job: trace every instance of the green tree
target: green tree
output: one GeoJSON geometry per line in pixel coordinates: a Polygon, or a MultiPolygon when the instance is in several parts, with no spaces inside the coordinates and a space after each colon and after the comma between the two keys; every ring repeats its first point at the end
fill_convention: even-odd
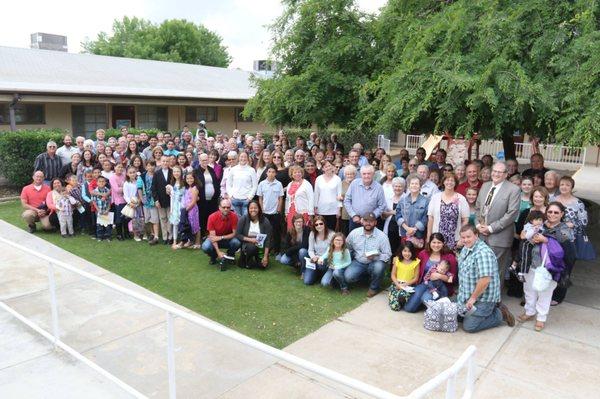
{"type": "Polygon", "coordinates": [[[372,29],[373,17],[359,11],[352,0],[284,0],[285,11],[271,27],[274,36],[273,55],[278,63],[278,70],[272,79],[256,79],[257,94],[247,103],[245,114],[273,125],[290,125],[306,127],[314,124],[323,127],[333,124],[344,127],[349,125],[357,111],[360,88],[366,83],[374,65],[374,38],[372,29]]]}
{"type": "Polygon", "coordinates": [[[204,27],[185,20],[165,20],[159,25],[143,19],[125,17],[120,21],[116,19],[113,23],[112,35],[102,32],[98,34],[96,40],[86,41],[83,45],[85,51],[93,54],[124,57],[176,62],[222,67],[226,67],[231,63],[231,58],[228,53],[226,47],[222,45],[222,40],[220,36],[204,27]]]}
{"type": "Polygon", "coordinates": [[[391,0],[381,13],[376,26],[378,47],[382,48],[381,70],[363,87],[357,122],[360,126],[386,130],[395,129],[410,132],[450,132],[457,135],[469,135],[477,131],[485,136],[503,138],[508,156],[512,150],[512,136],[516,130],[543,138],[564,140],[568,137],[572,144],[584,144],[599,141],[599,83],[598,1],[525,0],[517,1],[477,0],[447,2],[391,0]]]}
{"type": "Polygon", "coordinates": [[[575,145],[600,143],[600,11],[597,0],[584,7],[580,7],[573,18],[565,24],[565,30],[571,44],[563,57],[556,59],[553,65],[559,72],[557,83],[560,110],[556,133],[557,139],[575,145]]]}

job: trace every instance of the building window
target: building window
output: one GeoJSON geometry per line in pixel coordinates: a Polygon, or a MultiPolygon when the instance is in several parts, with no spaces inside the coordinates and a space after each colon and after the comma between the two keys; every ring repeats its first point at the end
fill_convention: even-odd
{"type": "Polygon", "coordinates": [[[107,129],[107,113],[105,105],[72,105],[72,131],[74,135],[82,135],[86,137],[90,137],[95,133],[97,129],[107,129]]]}
{"type": "MultiPolygon", "coordinates": [[[[43,104],[25,104],[19,103],[15,108],[15,118],[16,124],[45,124],[45,108],[43,104]]],[[[10,124],[9,108],[9,104],[0,104],[0,124],[10,124]]]]}
{"type": "Polygon", "coordinates": [[[251,117],[245,118],[242,114],[242,113],[244,110],[244,108],[235,108],[236,122],[253,122],[253,118],[251,117]]]}
{"type": "Polygon", "coordinates": [[[138,122],[137,125],[139,129],[158,129],[162,131],[166,131],[168,127],[167,107],[147,106],[138,106],[137,109],[138,114],[137,117],[138,122]]]}
{"type": "Polygon", "coordinates": [[[218,113],[217,111],[217,107],[186,107],[186,122],[198,122],[202,120],[206,122],[217,122],[218,118],[217,117],[218,113]]]}

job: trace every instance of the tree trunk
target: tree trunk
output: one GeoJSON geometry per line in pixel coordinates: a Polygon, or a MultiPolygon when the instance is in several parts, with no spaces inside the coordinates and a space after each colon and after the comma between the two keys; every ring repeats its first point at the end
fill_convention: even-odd
{"type": "Polygon", "coordinates": [[[502,135],[502,139],[504,152],[505,161],[507,159],[516,159],[515,145],[514,141],[514,137],[512,133],[510,134],[506,133],[502,135]]]}

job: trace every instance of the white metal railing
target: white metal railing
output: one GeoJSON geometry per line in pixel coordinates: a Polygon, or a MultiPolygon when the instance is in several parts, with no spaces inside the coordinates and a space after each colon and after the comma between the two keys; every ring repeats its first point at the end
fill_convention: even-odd
{"type": "MultiPolygon", "coordinates": [[[[539,144],[539,153],[543,155],[545,162],[558,164],[566,166],[583,166],[585,162],[587,151],[587,147],[572,147],[555,144],[539,144]]],[[[503,142],[499,140],[481,140],[479,147],[479,152],[480,156],[487,154],[492,155],[496,160],[503,152],[503,142]]],[[[515,143],[515,151],[516,157],[519,162],[528,162],[533,152],[533,144],[528,142],[526,143],[515,143]]],[[[406,144],[405,148],[413,155],[417,148],[421,147],[427,138],[425,135],[406,135],[406,144]]],[[[447,142],[443,139],[440,143],[441,148],[447,149],[447,142]]]]}
{"type": "Polygon", "coordinates": [[[391,144],[391,140],[386,138],[384,135],[378,135],[377,144],[377,148],[381,148],[385,150],[387,154],[388,152],[389,154],[391,144]]]}
{"type": "Polygon", "coordinates": [[[61,340],[59,326],[59,316],[56,298],[55,266],[69,271],[131,297],[141,302],[166,311],[167,343],[167,361],[170,399],[175,399],[177,395],[176,389],[175,342],[173,323],[176,316],[264,353],[345,386],[376,398],[385,399],[401,399],[405,398],[420,399],[447,380],[446,399],[455,398],[455,383],[458,372],[467,364],[466,388],[461,398],[468,399],[472,397],[475,379],[474,364],[475,346],[470,346],[452,366],[406,396],[400,396],[303,359],[260,342],[217,323],[183,311],[142,294],[136,292],[52,258],[0,237],[0,241],[47,262],[51,315],[52,333],[46,331],[29,319],[0,300],[0,307],[52,342],[56,348],[61,348],[137,398],[148,398],[146,396],[90,360],[61,340]]]}
{"type": "Polygon", "coordinates": [[[408,153],[414,154],[418,148],[422,146],[426,139],[426,135],[406,135],[406,143],[405,148],[410,152],[408,153]]]}

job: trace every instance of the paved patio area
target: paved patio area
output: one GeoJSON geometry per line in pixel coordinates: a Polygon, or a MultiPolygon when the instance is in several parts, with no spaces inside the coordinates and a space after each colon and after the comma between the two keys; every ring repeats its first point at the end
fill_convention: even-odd
{"type": "MultiPolygon", "coordinates": [[[[385,293],[376,296],[361,306],[287,347],[286,351],[398,394],[405,395],[452,364],[471,343],[477,346],[477,369],[476,398],[541,398],[596,397],[600,365],[600,264],[582,262],[577,265],[566,303],[551,309],[546,329],[540,333],[534,332],[532,322],[512,328],[505,326],[473,335],[460,332],[449,334],[428,332],[422,326],[423,315],[389,311],[385,293]]],[[[168,396],[166,361],[166,330],[163,312],[68,273],[59,271],[57,275],[60,328],[65,341],[101,366],[149,397],[163,398],[168,396]]],[[[343,398],[364,396],[207,331],[182,320],[176,320],[176,357],[179,398],[343,398]]],[[[55,352],[49,343],[6,313],[0,310],[0,397],[20,397],[35,398],[126,397],[123,391],[81,363],[60,352],[55,352]]],[[[45,264],[5,245],[0,245],[0,299],[49,330],[50,316],[45,264]]],[[[60,258],[91,273],[172,304],[168,301],[128,281],[0,220],[0,235],[51,256],[60,258]]],[[[521,310],[517,300],[508,298],[507,302],[516,314],[521,310]]],[[[430,397],[439,397],[445,388],[441,388],[430,397]]],[[[463,386],[463,372],[457,388],[463,386]]]]}

